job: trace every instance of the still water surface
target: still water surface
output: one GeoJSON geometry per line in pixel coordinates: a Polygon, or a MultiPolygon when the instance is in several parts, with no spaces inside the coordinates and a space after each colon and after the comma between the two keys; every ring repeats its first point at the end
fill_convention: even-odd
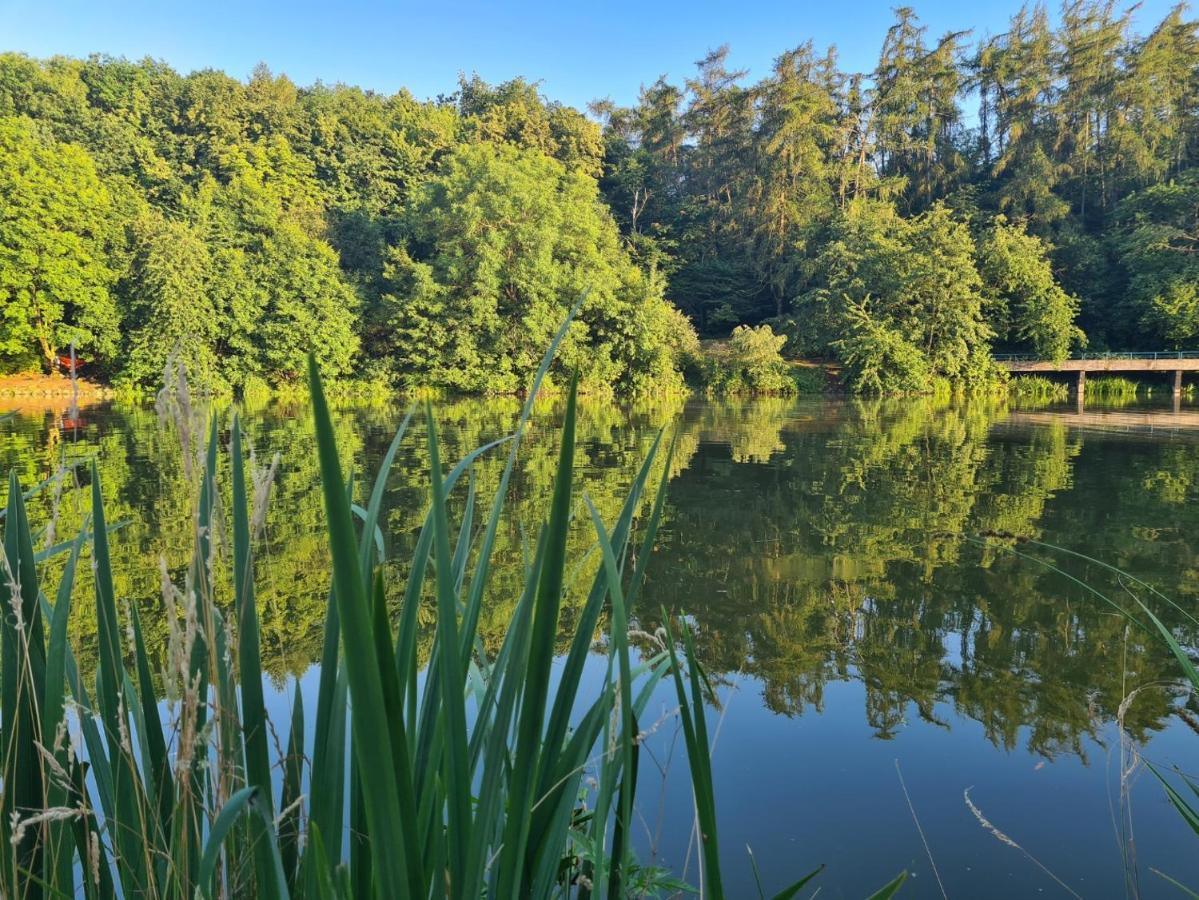
{"type": "MultiPolygon", "coordinates": [[[[1020,410],[988,403],[757,400],[634,410],[584,404],[576,459],[584,488],[610,523],[659,427],[677,435],[665,517],[638,612],[642,627],[653,630],[662,607],[691,616],[722,707],[709,709],[722,842],[731,896],[756,896],[745,846],[751,845],[767,886],[777,888],[823,862],[821,897],[862,897],[906,867],[910,897],[962,896],[1167,896],[1173,891],[1152,869],[1199,886],[1195,836],[1179,821],[1138,759],[1199,771],[1199,705],[1186,697],[1169,654],[1102,599],[1036,560],[1053,562],[1123,606],[1139,595],[1192,647],[1198,639],[1183,615],[1094,564],[1031,544],[1038,540],[1105,560],[1156,586],[1192,614],[1199,603],[1199,410],[1159,408],[1020,410]]],[[[98,459],[110,519],[128,523],[113,537],[118,596],[140,604],[153,649],[166,645],[157,562],[162,555],[179,581],[190,541],[188,487],[176,438],[148,407],[97,405],[64,424],[61,410],[25,406],[0,427],[0,471],[16,466],[27,484],[52,473],[61,461],[98,459]]],[[[277,451],[283,458],[258,563],[265,664],[280,720],[296,687],[314,697],[327,583],[327,557],[309,420],[304,407],[276,405],[246,415],[260,464],[277,451]]],[[[646,716],[656,722],[642,766],[640,857],[698,877],[681,737],[665,691],[646,716]]],[[[547,405],[534,419],[499,544],[497,581],[481,626],[487,645],[497,647],[513,607],[522,551],[548,506],[560,410],[547,405]]],[[[407,439],[389,483],[385,521],[392,577],[399,580],[427,502],[423,428],[407,439]]],[[[453,459],[511,429],[518,409],[508,400],[443,403],[437,410],[447,458],[453,459]]],[[[371,475],[405,410],[374,406],[337,411],[342,454],[371,475]]],[[[69,536],[88,506],[87,471],[79,468],[78,485],[34,498],[31,516],[69,536]]],[[[570,541],[576,564],[563,618],[583,599],[595,560],[583,515],[570,541]]],[[[84,665],[92,653],[95,622],[79,603],[72,626],[84,665]]],[[[479,495],[487,498],[503,463],[496,457],[477,466],[479,495]]]]}

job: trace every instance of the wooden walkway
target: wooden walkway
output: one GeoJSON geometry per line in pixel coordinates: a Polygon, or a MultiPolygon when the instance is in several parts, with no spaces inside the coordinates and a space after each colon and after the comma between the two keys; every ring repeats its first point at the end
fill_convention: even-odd
{"type": "Polygon", "coordinates": [[[1176,397],[1181,395],[1183,372],[1199,372],[1199,351],[1166,351],[1159,352],[1102,353],[1086,354],[1058,362],[1020,355],[998,355],[994,358],[998,364],[1013,373],[1051,373],[1076,375],[1077,394],[1082,395],[1085,391],[1087,373],[1153,373],[1174,374],[1173,391],[1176,397]]]}

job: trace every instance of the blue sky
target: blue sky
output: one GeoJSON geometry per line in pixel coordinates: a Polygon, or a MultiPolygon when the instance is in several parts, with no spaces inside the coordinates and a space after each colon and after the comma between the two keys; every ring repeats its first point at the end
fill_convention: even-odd
{"type": "MultiPolygon", "coordinates": [[[[0,0],[0,49],[21,51],[40,57],[61,54],[80,56],[98,52],[138,59],[151,55],[184,72],[211,66],[244,78],[259,60],[303,85],[318,80],[350,83],[388,93],[405,86],[422,99],[454,91],[458,71],[476,72],[493,83],[519,75],[540,81],[547,96],[578,106],[607,95],[622,104],[634,102],[640,85],[664,73],[679,81],[693,71],[693,62],[721,43],[731,44],[731,64],[762,76],[778,53],[811,37],[819,48],[835,43],[847,69],[871,69],[892,14],[894,2],[781,0],[762,2],[657,2],[544,0],[438,3],[312,2],[308,0],[281,2],[98,0],[0,0]]],[[[911,2],[934,36],[947,30],[972,28],[975,36],[1001,32],[1018,2],[972,4],[955,0],[911,2]]],[[[1171,0],[1145,0],[1136,16],[1139,30],[1145,31],[1171,7],[1171,0]]]]}

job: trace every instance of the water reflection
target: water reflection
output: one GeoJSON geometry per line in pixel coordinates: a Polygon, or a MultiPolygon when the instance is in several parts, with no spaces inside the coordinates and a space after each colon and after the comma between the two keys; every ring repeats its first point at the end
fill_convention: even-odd
{"type": "MultiPolygon", "coordinates": [[[[1174,683],[1174,664],[1153,642],[1077,584],[1012,552],[1050,555],[1023,542],[1031,538],[1089,553],[1147,579],[1190,609],[1199,594],[1199,434],[1173,422],[1168,431],[1114,429],[983,401],[803,402],[767,400],[632,409],[586,403],[579,427],[580,484],[607,519],[614,519],[632,475],[663,425],[676,435],[667,509],[644,597],[641,618],[652,627],[661,607],[696,617],[702,655],[713,673],[753,676],[768,710],[790,716],[823,711],[831,682],[858,681],[865,688],[862,714],[876,738],[891,739],[911,712],[937,727],[950,727],[947,713],[979,722],[988,741],[1005,749],[1021,745],[1046,756],[1085,753],[1085,741],[1116,716],[1130,684],[1174,683]]],[[[5,425],[0,467],[16,466],[28,485],[66,463],[97,459],[111,520],[126,522],[114,540],[118,596],[141,605],[151,651],[161,653],[168,635],[158,594],[160,556],[178,580],[190,546],[189,491],[175,439],[149,408],[106,404],[85,408],[67,424],[58,410],[23,408],[5,425]]],[[[272,405],[250,412],[250,428],[258,454],[283,453],[283,465],[258,562],[265,666],[277,681],[302,672],[319,654],[328,564],[309,422],[302,406],[272,405]]],[[[497,548],[497,575],[481,627],[486,643],[497,646],[514,604],[526,543],[548,504],[559,410],[549,403],[534,418],[497,548]]],[[[389,480],[385,514],[392,578],[399,579],[424,511],[427,458],[418,424],[389,480]]],[[[449,459],[508,432],[518,411],[516,401],[450,402],[437,408],[449,459]]],[[[337,411],[338,440],[358,472],[372,472],[402,412],[390,407],[347,408],[337,411]]],[[[89,471],[79,466],[61,491],[45,491],[32,500],[31,516],[62,538],[73,533],[87,509],[89,471]]],[[[1173,689],[1149,693],[1127,712],[1126,727],[1138,739],[1164,727],[1180,701],[1173,689]]],[[[568,588],[567,612],[582,600],[594,554],[585,517],[578,517],[571,541],[577,575],[568,588]]],[[[1099,567],[1067,559],[1067,571],[1121,600],[1126,589],[1099,567]]],[[[85,665],[93,645],[94,621],[88,604],[79,603],[71,622],[85,665]]],[[[475,468],[478,495],[488,497],[503,461],[492,455],[475,468]]],[[[1183,630],[1185,618],[1162,606],[1162,620],[1183,630]]]]}
{"type": "MultiPolygon", "coordinates": [[[[687,608],[706,626],[701,633],[706,657],[718,670],[747,672],[762,680],[766,705],[781,714],[821,708],[827,682],[858,677],[866,687],[865,717],[878,738],[891,737],[910,705],[933,723],[938,702],[982,723],[990,741],[1014,748],[1023,728],[1028,746],[1045,755],[1081,751],[1081,739],[1115,716],[1129,683],[1174,679],[1173,663],[1118,613],[1069,581],[1008,552],[1024,538],[1038,538],[1108,559],[1155,583],[1184,603],[1195,600],[1194,505],[1194,474],[1199,461],[1199,442],[1125,444],[1091,439],[1058,421],[1030,428],[1010,425],[1005,410],[988,404],[937,405],[910,403],[844,404],[811,416],[781,414],[763,429],[776,447],[765,463],[736,463],[738,444],[720,432],[745,417],[718,416],[722,429],[705,428],[711,409],[696,416],[701,442],[687,469],[671,485],[672,519],[651,572],[653,600],[687,608]],[[1002,535],[980,544],[976,535],[1002,535]]],[[[1160,727],[1171,712],[1170,697],[1159,691],[1155,703],[1139,702],[1126,723],[1135,735],[1160,727]]],[[[1065,564],[1066,569],[1125,601],[1127,597],[1109,574],[1095,566],[1065,564]]],[[[1161,613],[1179,625],[1175,610],[1161,613]]]]}

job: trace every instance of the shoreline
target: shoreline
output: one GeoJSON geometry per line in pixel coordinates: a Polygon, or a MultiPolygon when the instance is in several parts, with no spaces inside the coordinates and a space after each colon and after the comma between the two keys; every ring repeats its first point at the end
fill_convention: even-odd
{"type": "Polygon", "coordinates": [[[70,378],[62,375],[45,375],[19,374],[0,376],[0,397],[17,399],[32,398],[57,398],[68,399],[73,396],[76,386],[79,398],[100,399],[107,399],[115,396],[116,392],[113,388],[80,378],[73,385],[70,378]]]}

